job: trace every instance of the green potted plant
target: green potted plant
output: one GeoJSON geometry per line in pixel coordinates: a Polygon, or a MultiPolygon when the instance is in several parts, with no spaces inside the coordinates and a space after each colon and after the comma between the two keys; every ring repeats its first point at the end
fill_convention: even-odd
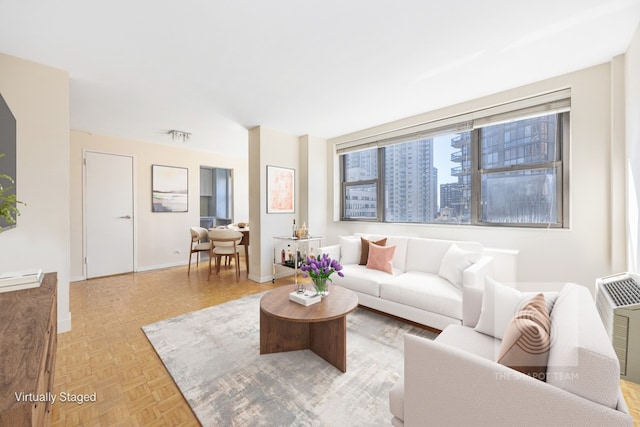
{"type": "MultiPolygon", "coordinates": [[[[17,199],[15,194],[10,192],[14,183],[14,179],[8,175],[0,172],[0,218],[2,218],[9,224],[16,224],[16,217],[21,214],[16,205],[25,204],[17,199]]],[[[0,157],[4,157],[4,154],[0,153],[0,157]]],[[[0,232],[2,232],[2,226],[0,226],[0,232]]]]}

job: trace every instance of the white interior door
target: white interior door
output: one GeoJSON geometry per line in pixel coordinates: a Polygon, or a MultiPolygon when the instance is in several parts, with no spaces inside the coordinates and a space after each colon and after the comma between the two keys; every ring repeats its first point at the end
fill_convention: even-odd
{"type": "Polygon", "coordinates": [[[134,268],[133,171],[133,158],[128,156],[89,152],[85,152],[85,224],[86,272],[87,278],[97,277],[132,272],[134,268]]]}

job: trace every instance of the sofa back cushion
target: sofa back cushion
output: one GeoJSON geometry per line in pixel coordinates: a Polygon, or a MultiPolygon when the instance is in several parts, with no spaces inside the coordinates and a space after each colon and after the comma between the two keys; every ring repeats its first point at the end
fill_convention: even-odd
{"type": "Polygon", "coordinates": [[[386,243],[386,246],[396,246],[395,254],[393,260],[393,267],[402,271],[403,272],[407,270],[405,269],[408,243],[409,238],[401,236],[388,236],[386,243]]]}
{"type": "Polygon", "coordinates": [[[599,316],[591,294],[585,287],[570,283],[562,287],[551,313],[551,344],[549,355],[546,381],[550,384],[608,407],[616,409],[618,400],[620,367],[615,352],[599,316]]]}
{"type": "Polygon", "coordinates": [[[482,252],[482,246],[479,242],[456,241],[412,237],[407,240],[406,262],[404,268],[405,271],[416,271],[434,274],[438,274],[441,266],[442,258],[454,242],[461,250],[469,251],[482,252]]]}

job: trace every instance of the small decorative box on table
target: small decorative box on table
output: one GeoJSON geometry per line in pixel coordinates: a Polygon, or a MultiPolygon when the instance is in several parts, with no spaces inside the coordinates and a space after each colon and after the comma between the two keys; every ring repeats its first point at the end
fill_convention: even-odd
{"type": "Polygon", "coordinates": [[[289,300],[305,306],[308,306],[317,303],[321,301],[321,295],[317,294],[312,291],[306,290],[302,293],[294,291],[289,294],[289,300]]]}

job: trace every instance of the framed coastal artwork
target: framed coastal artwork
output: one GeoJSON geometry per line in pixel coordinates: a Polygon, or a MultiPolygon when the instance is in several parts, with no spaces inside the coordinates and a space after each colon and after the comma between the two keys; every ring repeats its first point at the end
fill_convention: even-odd
{"type": "Polygon", "coordinates": [[[295,169],[267,165],[267,213],[291,213],[295,212],[295,169]]]}
{"type": "Polygon", "coordinates": [[[152,165],[152,212],[188,212],[188,168],[157,165],[152,165]]]}

